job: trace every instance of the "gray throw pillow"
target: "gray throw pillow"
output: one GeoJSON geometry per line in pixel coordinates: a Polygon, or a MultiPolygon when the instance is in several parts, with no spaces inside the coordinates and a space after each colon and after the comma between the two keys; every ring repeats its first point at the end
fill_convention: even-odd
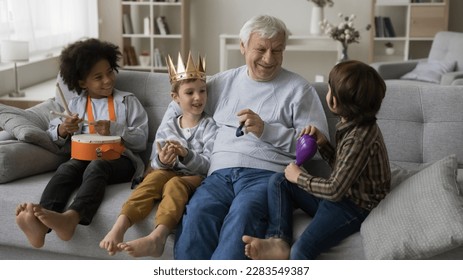
{"type": "Polygon", "coordinates": [[[3,130],[1,131],[0,132],[0,141],[11,140],[15,140],[16,138],[7,132],[8,131],[3,130]]]}
{"type": "Polygon", "coordinates": [[[17,179],[26,177],[45,172],[55,170],[60,164],[69,159],[69,156],[59,155],[46,150],[36,145],[26,143],[16,140],[0,141],[0,183],[5,183],[17,179]]]}
{"type": "Polygon", "coordinates": [[[463,245],[463,200],[457,182],[457,161],[455,155],[451,155],[425,168],[402,182],[391,191],[370,214],[362,225],[360,232],[364,246],[365,256],[369,259],[419,259],[428,258],[463,245]]]}
{"type": "Polygon", "coordinates": [[[404,168],[396,164],[391,162],[390,164],[391,174],[391,190],[393,189],[405,180],[416,173],[420,171],[419,169],[410,169],[404,168]]]}
{"type": "Polygon", "coordinates": [[[0,127],[18,140],[38,145],[52,152],[57,153],[63,152],[50,138],[46,132],[48,128],[51,116],[50,111],[62,111],[61,107],[53,99],[49,99],[31,108],[25,110],[11,106],[0,104],[0,127]]]}
{"type": "Polygon", "coordinates": [[[456,65],[456,61],[447,61],[430,60],[426,61],[422,61],[418,62],[417,66],[410,72],[404,75],[399,79],[410,80],[416,80],[428,82],[433,83],[440,84],[442,75],[449,72],[454,71],[456,65]]]}

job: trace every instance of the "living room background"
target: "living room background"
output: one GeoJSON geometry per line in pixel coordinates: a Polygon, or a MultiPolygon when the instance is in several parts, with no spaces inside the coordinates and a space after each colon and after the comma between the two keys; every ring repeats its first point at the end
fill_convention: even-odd
{"type": "MultiPolygon", "coordinates": [[[[285,21],[288,27],[294,35],[310,35],[310,16],[313,3],[307,0],[251,0],[190,0],[190,13],[191,31],[190,47],[193,52],[198,52],[207,56],[208,64],[208,74],[213,74],[219,71],[219,34],[237,34],[244,21],[257,14],[270,14],[278,17],[285,21]]],[[[339,22],[338,13],[342,12],[346,15],[355,14],[356,18],[354,24],[361,33],[360,43],[349,46],[349,58],[368,61],[369,33],[364,29],[367,24],[371,24],[371,0],[334,0],[334,7],[325,7],[325,18],[333,23],[339,22]]],[[[332,54],[320,52],[315,53],[299,52],[285,53],[284,66],[306,77],[309,81],[313,81],[316,74],[326,75],[336,61],[332,54]]],[[[98,0],[99,36],[102,40],[106,40],[121,45],[122,39],[122,13],[119,1],[109,0],[98,0]]],[[[49,79],[56,75],[57,64],[56,60],[47,60],[40,63],[21,67],[21,85],[25,87],[44,80],[49,79]]],[[[450,0],[449,31],[463,32],[463,19],[460,15],[463,11],[463,0],[450,0]]],[[[234,54],[230,52],[230,60],[233,65],[240,65],[245,62],[237,50],[234,54]]],[[[0,71],[1,80],[12,78],[10,71],[0,71]]],[[[0,95],[5,94],[9,91],[8,86],[3,83],[0,87],[0,95]]]]}

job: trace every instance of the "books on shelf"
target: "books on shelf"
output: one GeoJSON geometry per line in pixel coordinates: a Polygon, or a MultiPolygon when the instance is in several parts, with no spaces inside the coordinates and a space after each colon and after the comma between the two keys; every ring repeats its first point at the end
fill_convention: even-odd
{"type": "Polygon", "coordinates": [[[385,37],[396,37],[396,34],[393,26],[390,17],[383,17],[384,25],[384,29],[385,37]]]}
{"type": "Polygon", "coordinates": [[[150,35],[151,31],[150,33],[150,21],[149,17],[145,17],[143,21],[143,31],[144,35],[150,35]]]}
{"type": "Polygon", "coordinates": [[[158,34],[165,35],[170,34],[169,26],[168,25],[165,16],[158,16],[156,19],[156,32],[157,30],[158,34]]]}
{"type": "Polygon", "coordinates": [[[375,16],[375,36],[378,37],[396,37],[396,34],[391,20],[390,17],[375,16]]]}
{"type": "Polygon", "coordinates": [[[381,16],[375,16],[375,21],[374,19],[375,27],[375,37],[384,37],[384,24],[381,16]]]}
{"type": "Polygon", "coordinates": [[[130,46],[124,46],[123,53],[123,61],[124,65],[132,66],[137,65],[139,65],[137,57],[135,50],[133,46],[129,45],[130,46]]]}
{"type": "Polygon", "coordinates": [[[161,53],[158,48],[155,48],[153,53],[154,59],[154,67],[159,68],[164,67],[163,59],[161,53]]]}
{"type": "Polygon", "coordinates": [[[126,34],[133,34],[133,26],[132,21],[130,15],[131,14],[125,13],[123,15],[123,33],[126,34]]]}

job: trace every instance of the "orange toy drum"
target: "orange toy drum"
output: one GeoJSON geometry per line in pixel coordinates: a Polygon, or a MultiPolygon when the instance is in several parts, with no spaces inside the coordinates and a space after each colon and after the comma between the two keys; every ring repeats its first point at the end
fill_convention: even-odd
{"type": "Polygon", "coordinates": [[[82,134],[78,135],[71,136],[72,143],[71,144],[71,157],[75,159],[84,160],[88,160],[88,161],[97,159],[112,160],[120,158],[121,155],[125,149],[121,141],[121,137],[117,136],[105,136],[94,134],[82,134]]]}

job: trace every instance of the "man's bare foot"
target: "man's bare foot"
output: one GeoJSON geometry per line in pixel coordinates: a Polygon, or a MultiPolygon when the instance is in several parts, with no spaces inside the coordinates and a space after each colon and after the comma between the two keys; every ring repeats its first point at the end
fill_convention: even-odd
{"type": "Polygon", "coordinates": [[[99,247],[107,250],[109,255],[111,256],[115,255],[118,251],[122,251],[116,246],[123,241],[124,235],[127,230],[131,225],[130,221],[126,216],[122,214],[117,219],[111,230],[107,234],[100,242],[99,247]]]}
{"type": "Polygon", "coordinates": [[[150,256],[156,258],[161,256],[164,250],[165,244],[168,236],[170,232],[166,226],[162,225],[158,225],[154,231],[153,231],[147,236],[127,242],[121,243],[118,244],[118,248],[125,251],[130,255],[134,257],[141,257],[150,256]]]}
{"type": "Polygon", "coordinates": [[[31,203],[24,203],[17,206],[16,211],[16,223],[25,234],[29,242],[32,246],[36,248],[40,248],[44,246],[45,236],[48,231],[48,227],[41,222],[34,214],[33,208],[35,205],[31,203]]]}
{"type": "Polygon", "coordinates": [[[51,229],[55,231],[57,235],[61,240],[66,241],[70,240],[72,237],[80,219],[79,215],[76,211],[72,210],[68,210],[64,213],[60,213],[53,211],[45,209],[38,205],[34,205],[33,209],[34,211],[34,215],[46,226],[51,229]]]}
{"type": "Polygon", "coordinates": [[[245,235],[242,238],[243,242],[246,243],[245,248],[245,255],[250,258],[256,260],[275,260],[288,259],[290,252],[290,248],[289,244],[282,239],[278,238],[261,239],[245,235]]]}

